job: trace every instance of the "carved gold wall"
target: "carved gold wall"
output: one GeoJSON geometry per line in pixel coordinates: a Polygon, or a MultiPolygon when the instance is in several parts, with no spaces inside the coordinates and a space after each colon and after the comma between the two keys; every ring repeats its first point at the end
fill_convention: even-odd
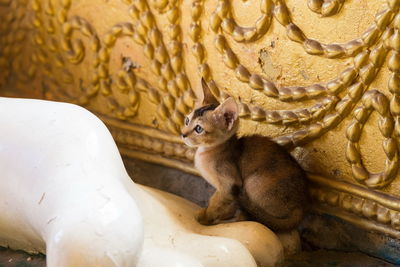
{"type": "Polygon", "coordinates": [[[271,136],[279,143],[291,149],[296,157],[310,174],[313,198],[320,203],[318,209],[366,228],[400,238],[400,175],[398,170],[400,123],[400,1],[394,0],[207,0],[0,0],[0,86],[2,95],[42,98],[77,103],[97,113],[108,125],[124,155],[159,163],[196,173],[192,165],[194,151],[183,145],[178,135],[185,114],[191,109],[201,77],[205,78],[216,96],[222,99],[230,94],[240,102],[241,122],[240,135],[259,134],[271,136]]]}

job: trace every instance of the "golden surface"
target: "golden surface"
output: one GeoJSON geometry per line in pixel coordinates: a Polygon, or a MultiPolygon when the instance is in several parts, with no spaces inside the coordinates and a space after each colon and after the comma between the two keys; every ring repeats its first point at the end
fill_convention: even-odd
{"type": "Polygon", "coordinates": [[[205,78],[216,96],[223,99],[230,95],[240,102],[241,135],[260,134],[273,137],[277,142],[293,150],[293,154],[311,175],[313,197],[321,204],[318,209],[343,218],[364,227],[398,237],[400,228],[399,136],[400,132],[400,0],[231,0],[190,0],[186,1],[170,0],[0,0],[0,87],[2,96],[23,96],[71,102],[82,105],[93,111],[106,122],[124,155],[175,167],[195,174],[192,164],[194,151],[183,145],[178,135],[185,115],[192,107],[201,77],[205,78]]]}

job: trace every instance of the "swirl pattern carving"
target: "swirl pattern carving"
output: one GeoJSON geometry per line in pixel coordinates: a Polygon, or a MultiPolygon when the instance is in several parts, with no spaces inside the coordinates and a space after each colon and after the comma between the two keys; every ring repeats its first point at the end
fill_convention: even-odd
{"type": "MultiPolygon", "coordinates": [[[[284,0],[239,1],[221,0],[206,1],[202,0],[124,0],[112,2],[68,0],[0,0],[0,87],[6,95],[19,95],[66,101],[85,106],[97,113],[107,122],[121,150],[125,155],[161,163],[195,173],[192,165],[193,149],[185,147],[177,136],[185,115],[193,106],[200,77],[205,79],[215,96],[221,100],[231,95],[237,99],[240,106],[240,118],[246,123],[262,129],[258,133],[270,135],[267,127],[275,127],[274,140],[287,148],[304,147],[309,150],[320,146],[318,142],[333,133],[344,137],[346,144],[342,151],[344,162],[336,168],[345,173],[339,178],[372,190],[377,190],[400,197],[399,170],[400,102],[400,0],[373,0],[383,4],[364,30],[360,29],[358,37],[342,42],[321,41],[297,17],[296,6],[284,0]],[[251,53],[255,49],[269,52],[278,40],[270,38],[280,30],[285,32],[282,38],[304,58],[329,62],[340,62],[339,70],[334,78],[286,83],[273,78],[256,64],[250,64],[243,51],[248,51],[252,61],[261,60],[251,53]],[[365,158],[363,138],[367,135],[365,126],[373,123],[377,114],[377,132],[382,139],[383,159],[384,163],[381,172],[370,166],[380,165],[365,158]],[[241,7],[255,14],[245,19],[241,7]],[[378,79],[387,81],[387,85],[375,84],[378,79]],[[241,97],[243,91],[252,97],[241,97]],[[234,85],[233,89],[222,85],[234,85]]],[[[321,20],[337,18],[355,3],[343,0],[309,0],[305,2],[293,1],[321,20]]],[[[243,128],[242,135],[254,133],[243,128]]],[[[323,203],[327,201],[315,194],[317,200],[323,203]]],[[[390,228],[396,226],[394,214],[390,228]]],[[[382,215],[366,216],[370,220],[382,215]]],[[[325,178],[335,181],[335,176],[325,178]]]]}

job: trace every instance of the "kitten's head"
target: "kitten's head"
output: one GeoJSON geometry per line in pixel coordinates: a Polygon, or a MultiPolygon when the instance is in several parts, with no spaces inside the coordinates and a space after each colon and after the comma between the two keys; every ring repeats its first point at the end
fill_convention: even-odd
{"type": "Polygon", "coordinates": [[[220,104],[218,102],[212,94],[206,82],[202,79],[203,96],[201,100],[197,102],[193,111],[185,118],[184,125],[182,128],[182,138],[187,145],[193,147],[200,147],[198,146],[208,147],[215,146],[224,143],[236,133],[238,126],[238,107],[234,99],[230,97],[220,104]]]}

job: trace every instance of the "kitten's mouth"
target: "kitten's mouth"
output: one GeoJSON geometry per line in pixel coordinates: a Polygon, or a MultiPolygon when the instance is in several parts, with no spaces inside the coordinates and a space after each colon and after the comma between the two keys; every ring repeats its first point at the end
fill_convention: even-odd
{"type": "Polygon", "coordinates": [[[182,137],[183,140],[186,145],[190,147],[196,147],[196,145],[194,144],[188,139],[184,137],[182,137]]]}

